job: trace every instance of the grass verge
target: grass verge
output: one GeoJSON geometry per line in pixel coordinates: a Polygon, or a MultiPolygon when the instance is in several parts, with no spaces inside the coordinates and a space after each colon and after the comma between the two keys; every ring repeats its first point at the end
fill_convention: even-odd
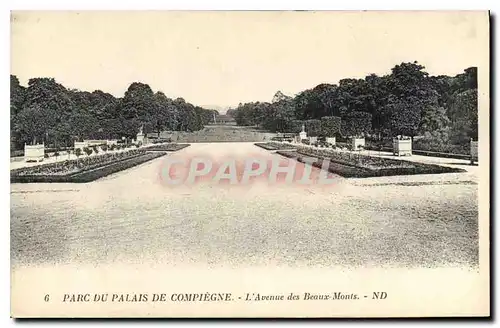
{"type": "Polygon", "coordinates": [[[281,150],[285,150],[289,149],[292,150],[296,149],[296,147],[290,144],[273,142],[267,142],[265,143],[257,143],[253,144],[255,145],[266,150],[272,150],[270,151],[281,150]]]}

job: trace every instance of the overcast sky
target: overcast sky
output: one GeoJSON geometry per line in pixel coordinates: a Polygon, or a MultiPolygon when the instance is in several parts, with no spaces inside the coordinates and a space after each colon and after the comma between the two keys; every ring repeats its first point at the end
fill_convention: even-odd
{"type": "Polygon", "coordinates": [[[17,12],[12,15],[11,73],[17,75],[24,86],[30,77],[52,77],[67,87],[90,91],[99,89],[121,98],[130,84],[137,81],[149,84],[154,91],[163,91],[169,98],[181,97],[196,105],[236,106],[239,102],[270,101],[277,90],[292,95],[321,83],[336,83],[344,77],[362,78],[370,73],[385,74],[395,65],[404,61],[419,61],[431,75],[445,74],[456,75],[471,66],[478,66],[487,57],[487,13],[372,12],[368,13],[350,12],[100,12],[17,12]]]}

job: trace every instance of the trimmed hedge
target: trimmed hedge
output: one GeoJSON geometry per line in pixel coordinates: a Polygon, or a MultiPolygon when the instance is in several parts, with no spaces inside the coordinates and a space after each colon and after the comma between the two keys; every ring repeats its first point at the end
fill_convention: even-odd
{"type": "Polygon", "coordinates": [[[341,118],[336,116],[326,116],[321,118],[321,135],[325,137],[333,137],[339,134],[340,134],[341,126],[341,118]]]}
{"type": "Polygon", "coordinates": [[[168,143],[172,142],[172,139],[170,138],[156,138],[151,142],[154,144],[168,142],[168,143]]]}
{"type": "MultiPolygon", "coordinates": [[[[45,148],[45,153],[64,152],[64,151],[73,150],[73,147],[61,147],[59,148],[45,148]]],[[[20,150],[11,150],[10,153],[10,157],[20,157],[24,156],[24,150],[22,149],[20,150]]]]}
{"type": "MultiPolygon", "coordinates": [[[[366,174],[365,169],[359,168],[353,166],[349,166],[334,162],[330,162],[329,168],[329,172],[336,174],[345,178],[355,178],[364,177],[366,174]]],[[[309,157],[294,151],[278,151],[277,154],[278,154],[291,159],[294,159],[301,163],[306,163],[305,158],[309,157]]],[[[322,159],[312,163],[312,166],[321,169],[323,164],[322,159]]]]}
{"type": "MultiPolygon", "coordinates": [[[[446,153],[429,151],[412,149],[412,154],[415,155],[443,158],[451,158],[456,159],[469,160],[471,156],[470,155],[460,154],[446,153]]],[[[384,147],[380,148],[371,146],[373,147],[365,147],[365,149],[369,150],[378,151],[393,152],[393,149],[389,147],[384,147]]]]}

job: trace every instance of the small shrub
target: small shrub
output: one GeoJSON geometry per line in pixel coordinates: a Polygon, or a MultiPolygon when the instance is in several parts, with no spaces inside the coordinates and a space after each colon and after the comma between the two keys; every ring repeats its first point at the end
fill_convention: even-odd
{"type": "Polygon", "coordinates": [[[56,159],[57,161],[58,156],[60,156],[59,152],[58,151],[54,152],[54,155],[53,155],[56,159]]]}
{"type": "Polygon", "coordinates": [[[99,151],[98,147],[93,147],[93,151],[96,155],[97,153],[98,155],[99,151]]]}
{"type": "Polygon", "coordinates": [[[77,157],[78,159],[82,154],[82,149],[80,148],[78,148],[74,150],[75,154],[77,157]]]}
{"type": "Polygon", "coordinates": [[[49,157],[49,156],[46,152],[44,155],[45,160],[46,159],[50,158],[49,157]]]}

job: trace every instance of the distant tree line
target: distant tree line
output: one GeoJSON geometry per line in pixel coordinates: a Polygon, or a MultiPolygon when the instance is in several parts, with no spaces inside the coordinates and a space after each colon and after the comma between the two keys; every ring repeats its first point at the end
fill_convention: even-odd
{"type": "Polygon", "coordinates": [[[30,144],[43,142],[55,147],[71,146],[75,140],[90,139],[101,139],[134,138],[142,125],[144,133],[154,132],[158,133],[165,130],[178,131],[194,131],[202,129],[205,124],[212,120],[214,113],[218,115],[217,111],[206,109],[190,104],[181,98],[171,99],[160,91],[155,93],[147,84],[135,82],[131,84],[122,98],[118,98],[108,93],[98,90],[91,92],[69,89],[58,83],[52,78],[33,78],[29,80],[27,87],[21,86],[17,77],[11,74],[11,106],[10,113],[11,135],[11,147],[21,149],[25,143],[30,144]]]}
{"type": "Polygon", "coordinates": [[[455,76],[430,76],[420,64],[414,62],[396,65],[388,75],[380,76],[372,74],[362,79],[341,79],[338,84],[321,84],[311,89],[305,90],[291,98],[278,91],[271,102],[256,102],[241,104],[236,108],[229,110],[227,114],[233,116],[239,125],[259,126],[265,129],[278,132],[297,132],[303,122],[311,121],[309,126],[318,126],[320,119],[327,117],[339,117],[341,124],[335,126],[342,136],[363,135],[381,139],[394,137],[398,135],[419,136],[442,142],[463,143],[472,138],[477,139],[478,128],[477,123],[478,115],[477,92],[477,67],[469,67],[462,73],[455,76]]]}

